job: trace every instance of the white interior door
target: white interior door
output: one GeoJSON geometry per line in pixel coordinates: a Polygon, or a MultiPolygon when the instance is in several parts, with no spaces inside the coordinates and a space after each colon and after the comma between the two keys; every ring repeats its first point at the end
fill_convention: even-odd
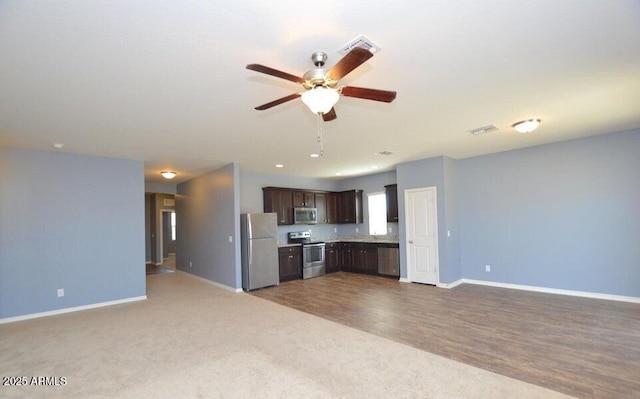
{"type": "Polygon", "coordinates": [[[428,284],[435,284],[439,283],[438,272],[438,252],[436,187],[405,190],[405,203],[407,270],[407,276],[409,281],[428,284]]]}

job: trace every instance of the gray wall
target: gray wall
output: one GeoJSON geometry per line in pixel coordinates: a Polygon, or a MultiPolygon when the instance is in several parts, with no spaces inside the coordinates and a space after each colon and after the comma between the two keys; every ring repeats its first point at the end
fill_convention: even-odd
{"type": "Polygon", "coordinates": [[[439,258],[439,279],[441,283],[450,283],[458,280],[462,277],[459,259],[456,254],[458,246],[457,231],[457,205],[458,185],[456,180],[457,170],[456,160],[446,157],[436,157],[400,164],[396,168],[398,191],[399,229],[401,277],[407,277],[405,220],[405,190],[435,186],[437,193],[438,252],[439,258]],[[451,237],[447,237],[447,230],[451,231],[451,237]]]}
{"type": "Polygon", "coordinates": [[[152,230],[152,218],[153,212],[151,204],[152,204],[152,195],[145,192],[145,256],[146,262],[151,263],[152,261],[152,245],[153,247],[152,238],[153,237],[152,230]]]}
{"type": "Polygon", "coordinates": [[[640,130],[618,133],[466,159],[459,161],[460,185],[461,258],[463,277],[471,279],[640,297],[640,130]],[[484,271],[486,263],[493,268],[489,274],[484,271]]]}
{"type": "Polygon", "coordinates": [[[0,148],[0,263],[0,319],[143,296],[146,295],[144,235],[144,171],[142,162],[126,160],[4,148],[0,148]],[[65,296],[57,299],[56,294],[58,288],[65,289],[65,296]]]}
{"type": "Polygon", "coordinates": [[[177,241],[176,260],[178,269],[235,289],[241,288],[241,268],[239,239],[240,235],[240,209],[239,168],[237,164],[233,163],[178,185],[178,193],[176,197],[177,241]],[[228,241],[230,235],[233,242],[228,241]]]}
{"type": "Polygon", "coordinates": [[[177,185],[172,183],[157,183],[145,182],[145,193],[153,193],[172,194],[172,195],[177,193],[177,185]]]}

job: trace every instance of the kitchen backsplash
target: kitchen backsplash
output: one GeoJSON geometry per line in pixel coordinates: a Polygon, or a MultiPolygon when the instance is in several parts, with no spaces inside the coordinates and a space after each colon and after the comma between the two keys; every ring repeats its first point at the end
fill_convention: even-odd
{"type": "Polygon", "coordinates": [[[357,225],[329,225],[324,224],[318,225],[291,225],[278,227],[278,244],[287,243],[288,238],[287,234],[290,232],[311,231],[312,240],[323,241],[352,240],[380,241],[383,242],[398,242],[398,223],[388,223],[388,229],[392,229],[390,233],[386,235],[373,236],[369,235],[365,228],[365,224],[357,225]],[[356,233],[356,227],[358,230],[356,233]]]}

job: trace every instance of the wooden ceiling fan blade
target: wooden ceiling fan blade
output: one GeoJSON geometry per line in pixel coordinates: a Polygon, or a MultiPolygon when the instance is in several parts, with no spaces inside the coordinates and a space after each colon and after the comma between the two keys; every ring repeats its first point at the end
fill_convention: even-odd
{"type": "Polygon", "coordinates": [[[337,115],[335,111],[335,108],[332,107],[330,111],[328,113],[324,113],[322,116],[324,121],[327,122],[334,120],[337,118],[337,115]]]}
{"type": "Polygon", "coordinates": [[[277,77],[294,82],[299,83],[303,83],[305,82],[303,78],[284,72],[275,69],[259,64],[249,64],[245,67],[247,69],[266,74],[277,77]]]}
{"type": "Polygon", "coordinates": [[[346,55],[335,65],[328,71],[327,76],[332,79],[338,81],[373,56],[374,55],[370,51],[360,47],[356,47],[346,55]]]}
{"type": "Polygon", "coordinates": [[[295,99],[301,96],[301,94],[299,93],[295,93],[281,98],[262,105],[254,108],[257,110],[265,110],[270,108],[281,104],[295,99]]]}
{"type": "Polygon", "coordinates": [[[389,103],[393,101],[396,97],[397,92],[393,91],[389,91],[373,89],[356,87],[350,86],[346,86],[341,89],[341,94],[345,96],[377,101],[389,103]]]}

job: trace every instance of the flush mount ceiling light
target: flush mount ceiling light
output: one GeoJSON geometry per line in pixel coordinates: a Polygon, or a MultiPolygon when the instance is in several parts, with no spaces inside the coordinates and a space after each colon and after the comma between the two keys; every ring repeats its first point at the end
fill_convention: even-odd
{"type": "Polygon", "coordinates": [[[175,178],[177,175],[177,173],[172,171],[162,171],[161,174],[165,179],[170,179],[168,180],[175,178]]]}
{"type": "Polygon", "coordinates": [[[535,130],[539,125],[541,121],[540,119],[528,119],[530,120],[526,120],[518,122],[513,125],[512,125],[516,130],[517,131],[521,133],[529,133],[535,130]]]}
{"type": "Polygon", "coordinates": [[[310,90],[303,92],[301,96],[303,103],[315,114],[327,114],[337,102],[339,98],[338,90],[322,86],[318,86],[310,90]]]}

